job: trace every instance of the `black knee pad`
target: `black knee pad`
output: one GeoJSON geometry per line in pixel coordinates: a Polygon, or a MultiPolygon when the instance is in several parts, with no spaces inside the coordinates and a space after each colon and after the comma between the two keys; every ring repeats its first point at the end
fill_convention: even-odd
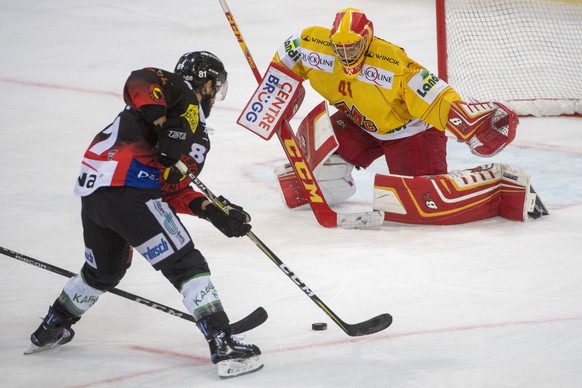
{"type": "Polygon", "coordinates": [[[195,276],[202,273],[210,273],[210,271],[206,260],[200,252],[196,248],[188,251],[183,255],[177,258],[163,260],[156,269],[160,270],[163,274],[172,284],[176,289],[180,290],[182,283],[195,276]]]}
{"type": "Polygon", "coordinates": [[[84,281],[90,286],[99,290],[104,291],[109,291],[117,286],[125,274],[127,269],[128,268],[122,268],[114,273],[108,272],[103,273],[98,271],[92,267],[87,264],[84,264],[81,273],[84,281]]]}

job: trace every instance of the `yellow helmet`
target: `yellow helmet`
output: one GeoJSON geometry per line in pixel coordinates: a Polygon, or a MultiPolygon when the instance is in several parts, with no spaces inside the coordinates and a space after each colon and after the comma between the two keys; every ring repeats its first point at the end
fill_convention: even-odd
{"type": "Polygon", "coordinates": [[[365,55],[373,37],[373,24],[362,11],[352,8],[346,8],[337,13],[332,27],[330,37],[332,49],[342,66],[345,74],[351,76],[357,76],[361,70],[365,55]]]}

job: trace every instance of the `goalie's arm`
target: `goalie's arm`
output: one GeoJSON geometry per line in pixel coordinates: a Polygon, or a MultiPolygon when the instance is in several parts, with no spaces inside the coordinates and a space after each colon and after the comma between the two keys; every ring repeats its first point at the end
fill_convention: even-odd
{"type": "Polygon", "coordinates": [[[449,130],[460,141],[467,143],[472,153],[481,156],[491,156],[500,151],[514,139],[518,122],[517,113],[497,102],[482,102],[472,103],[464,102],[456,91],[448,84],[414,63],[411,66],[411,74],[403,86],[403,96],[408,110],[412,116],[420,119],[440,130],[449,130]]]}

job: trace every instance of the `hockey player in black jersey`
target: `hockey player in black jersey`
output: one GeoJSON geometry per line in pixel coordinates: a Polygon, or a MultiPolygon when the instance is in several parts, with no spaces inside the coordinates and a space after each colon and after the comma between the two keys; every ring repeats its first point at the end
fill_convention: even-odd
{"type": "Polygon", "coordinates": [[[250,216],[241,207],[230,204],[226,215],[201,193],[194,191],[174,165],[179,161],[185,163],[193,174],[198,175],[203,168],[210,144],[205,122],[215,101],[224,99],[227,89],[227,73],[221,61],[214,54],[204,51],[183,54],[173,72],[155,68],[146,68],[132,72],[124,86],[124,99],[127,106],[110,125],[96,136],[85,153],[74,191],[82,200],[82,219],[85,248],[85,262],[78,276],[71,278],[65,285],[60,295],[49,308],[48,313],[39,327],[31,336],[31,344],[26,355],[69,343],[75,334],[72,327],[102,294],[115,287],[123,277],[131,263],[133,249],[137,250],[154,268],[162,273],[183,296],[183,301],[209,344],[212,362],[217,364],[219,377],[231,377],[255,371],[262,367],[259,347],[242,343],[231,335],[229,321],[217,292],[210,279],[210,270],[205,259],[176,215],[180,213],[195,215],[210,222],[228,237],[242,237],[251,229],[250,216]]]}

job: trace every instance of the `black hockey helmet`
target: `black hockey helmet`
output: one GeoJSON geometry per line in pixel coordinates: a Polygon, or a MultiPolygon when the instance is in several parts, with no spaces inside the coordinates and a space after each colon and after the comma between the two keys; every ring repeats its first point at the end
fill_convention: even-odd
{"type": "Polygon", "coordinates": [[[184,54],[179,60],[175,68],[174,73],[182,75],[185,81],[189,82],[195,91],[199,91],[208,80],[212,80],[212,85],[216,93],[216,100],[221,101],[226,97],[228,87],[227,80],[227,73],[223,64],[219,58],[213,54],[207,51],[196,51],[184,54]]]}

